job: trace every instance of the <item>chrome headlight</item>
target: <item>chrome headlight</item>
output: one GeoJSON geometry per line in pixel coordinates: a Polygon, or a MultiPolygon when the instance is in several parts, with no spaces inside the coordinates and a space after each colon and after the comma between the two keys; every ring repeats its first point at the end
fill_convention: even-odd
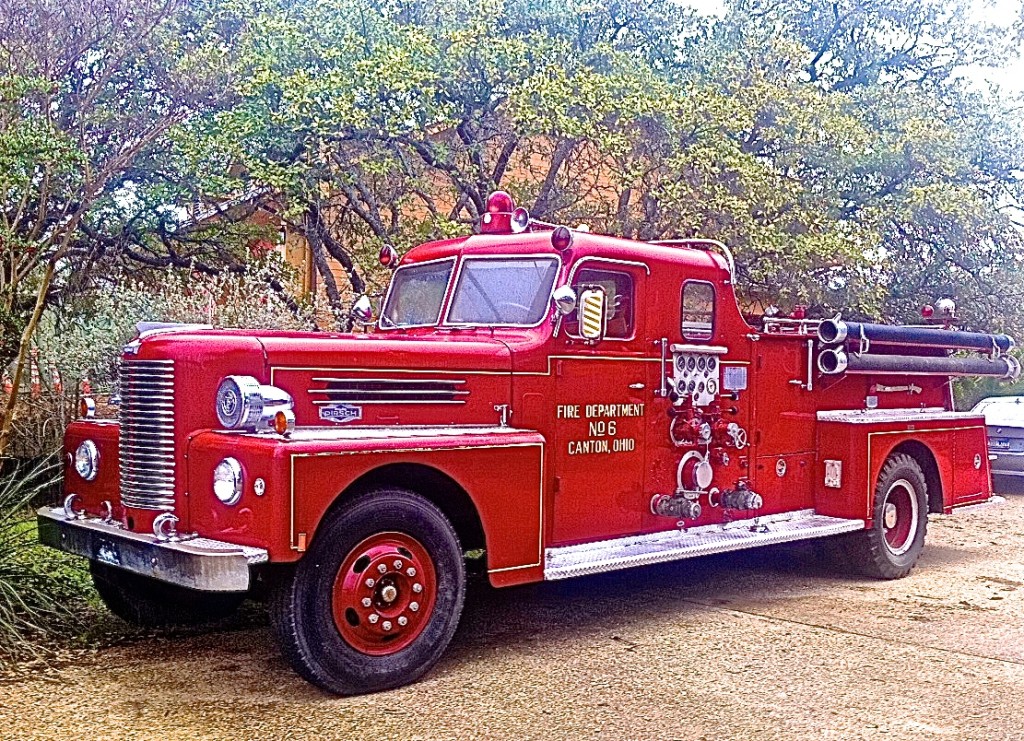
{"type": "Polygon", "coordinates": [[[77,447],[74,459],[74,466],[77,473],[86,481],[91,481],[95,479],[98,473],[99,457],[98,449],[94,442],[90,440],[85,440],[77,447]]]}
{"type": "Polygon", "coordinates": [[[221,461],[214,470],[213,477],[213,488],[215,496],[223,503],[227,505],[234,505],[241,499],[243,478],[241,465],[236,459],[229,457],[221,461]]]}
{"type": "Polygon", "coordinates": [[[216,411],[219,422],[228,429],[252,427],[259,421],[263,408],[263,398],[261,392],[261,384],[255,378],[248,376],[227,376],[221,382],[218,388],[216,398],[216,411]]]}
{"type": "Polygon", "coordinates": [[[262,431],[281,431],[280,427],[289,431],[295,422],[291,412],[293,405],[292,397],[285,391],[274,386],[261,384],[257,379],[250,376],[227,376],[221,382],[218,388],[216,398],[216,411],[218,419],[223,426],[229,429],[240,429],[262,431]],[[281,424],[275,423],[275,416],[283,412],[286,418],[281,424]]]}

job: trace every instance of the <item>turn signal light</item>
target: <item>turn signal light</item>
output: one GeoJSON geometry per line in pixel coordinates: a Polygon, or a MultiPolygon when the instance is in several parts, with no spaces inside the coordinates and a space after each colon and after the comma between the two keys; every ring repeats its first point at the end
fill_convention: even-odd
{"type": "Polygon", "coordinates": [[[88,397],[83,397],[79,403],[79,414],[80,418],[91,418],[95,417],[95,401],[88,397]]]}
{"type": "Polygon", "coordinates": [[[282,435],[291,430],[294,426],[294,414],[289,410],[278,410],[275,414],[272,420],[272,426],[275,432],[282,435]]]}

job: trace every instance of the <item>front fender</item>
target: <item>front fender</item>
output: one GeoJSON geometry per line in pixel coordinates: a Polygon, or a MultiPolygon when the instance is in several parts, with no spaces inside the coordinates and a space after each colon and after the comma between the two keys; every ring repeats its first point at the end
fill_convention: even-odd
{"type": "Polygon", "coordinates": [[[416,464],[432,468],[452,479],[468,494],[483,527],[490,575],[494,584],[509,584],[540,579],[542,572],[546,441],[539,432],[504,427],[450,426],[442,427],[391,427],[301,428],[285,436],[208,432],[195,436],[189,448],[190,525],[205,536],[267,548],[272,561],[296,561],[316,538],[317,528],[329,508],[346,495],[357,480],[387,465],[416,464]],[[243,496],[234,508],[221,504],[212,494],[212,469],[228,454],[239,460],[243,470],[243,496]],[[256,478],[264,478],[265,492],[258,496],[253,485],[256,478]]]}

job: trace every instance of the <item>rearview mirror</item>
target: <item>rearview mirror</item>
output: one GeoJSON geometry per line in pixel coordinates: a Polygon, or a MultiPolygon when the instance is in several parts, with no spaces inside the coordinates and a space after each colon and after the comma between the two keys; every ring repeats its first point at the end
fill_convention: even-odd
{"type": "Polygon", "coordinates": [[[353,323],[357,325],[365,327],[373,323],[373,310],[372,303],[369,297],[364,294],[359,297],[353,304],[350,314],[353,323]]]}
{"type": "Polygon", "coordinates": [[[595,342],[603,338],[605,331],[605,305],[606,301],[604,289],[598,287],[585,289],[580,297],[579,326],[580,335],[587,340],[595,342]]]}
{"type": "Polygon", "coordinates": [[[553,302],[558,313],[562,316],[567,316],[576,310],[578,300],[577,295],[573,288],[567,285],[563,285],[555,290],[552,296],[553,302]]]}

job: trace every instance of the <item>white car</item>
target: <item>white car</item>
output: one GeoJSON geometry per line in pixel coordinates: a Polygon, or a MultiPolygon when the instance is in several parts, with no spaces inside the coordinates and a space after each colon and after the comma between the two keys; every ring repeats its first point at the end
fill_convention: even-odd
{"type": "Polygon", "coordinates": [[[1024,396],[1003,396],[985,398],[976,404],[973,411],[982,413],[985,417],[988,435],[988,442],[993,478],[1013,478],[1020,483],[1024,483],[1024,396]]]}

